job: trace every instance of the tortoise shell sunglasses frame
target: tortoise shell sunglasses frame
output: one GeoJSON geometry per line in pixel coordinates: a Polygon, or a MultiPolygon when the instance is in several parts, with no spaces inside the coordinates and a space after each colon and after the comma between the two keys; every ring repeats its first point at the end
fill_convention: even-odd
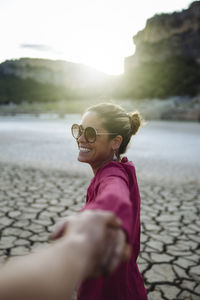
{"type": "Polygon", "coordinates": [[[92,127],[87,127],[84,129],[83,130],[83,126],[78,124],[73,124],[71,128],[72,136],[77,140],[83,133],[85,140],[89,143],[94,143],[96,140],[96,136],[101,135],[117,135],[117,133],[104,133],[98,132],[96,128],[92,127]]]}

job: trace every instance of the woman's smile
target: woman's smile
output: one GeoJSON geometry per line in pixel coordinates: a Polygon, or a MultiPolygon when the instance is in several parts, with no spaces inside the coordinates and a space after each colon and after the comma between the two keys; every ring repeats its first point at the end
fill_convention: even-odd
{"type": "Polygon", "coordinates": [[[91,152],[91,149],[84,147],[79,147],[80,152],[86,153],[91,152]]]}

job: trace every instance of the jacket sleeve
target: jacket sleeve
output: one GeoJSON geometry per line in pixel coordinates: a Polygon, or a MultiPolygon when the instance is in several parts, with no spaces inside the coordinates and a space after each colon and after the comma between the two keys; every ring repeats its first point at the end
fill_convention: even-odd
{"type": "Polygon", "coordinates": [[[86,209],[92,209],[96,210],[98,209],[102,210],[111,211],[122,221],[122,226],[127,236],[128,242],[130,239],[132,228],[133,220],[133,209],[131,201],[128,179],[122,174],[109,174],[107,175],[102,173],[96,185],[95,190],[95,200],[87,204],[86,209]]]}

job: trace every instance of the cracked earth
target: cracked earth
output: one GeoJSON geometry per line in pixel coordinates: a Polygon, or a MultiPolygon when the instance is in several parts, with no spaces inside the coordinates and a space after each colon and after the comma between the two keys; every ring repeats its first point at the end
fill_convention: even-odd
{"type": "MultiPolygon", "coordinates": [[[[142,203],[141,208],[141,252],[138,263],[144,279],[148,294],[148,299],[152,300],[163,299],[200,299],[200,223],[199,214],[200,188],[192,184],[176,186],[146,185],[140,185],[141,199],[142,203]]],[[[48,242],[49,235],[57,221],[78,211],[84,203],[86,190],[90,179],[79,177],[69,177],[68,173],[55,171],[51,172],[30,168],[21,168],[0,163],[1,176],[0,183],[0,229],[1,233],[0,246],[0,261],[5,261],[8,257],[25,254],[35,247],[48,242]]]]}

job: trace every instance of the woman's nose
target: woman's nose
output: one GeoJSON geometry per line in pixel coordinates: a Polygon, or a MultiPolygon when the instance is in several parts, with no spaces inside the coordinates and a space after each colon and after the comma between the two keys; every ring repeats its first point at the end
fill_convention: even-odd
{"type": "Polygon", "coordinates": [[[77,140],[79,142],[86,142],[85,135],[84,137],[84,132],[82,132],[82,133],[77,140]]]}

